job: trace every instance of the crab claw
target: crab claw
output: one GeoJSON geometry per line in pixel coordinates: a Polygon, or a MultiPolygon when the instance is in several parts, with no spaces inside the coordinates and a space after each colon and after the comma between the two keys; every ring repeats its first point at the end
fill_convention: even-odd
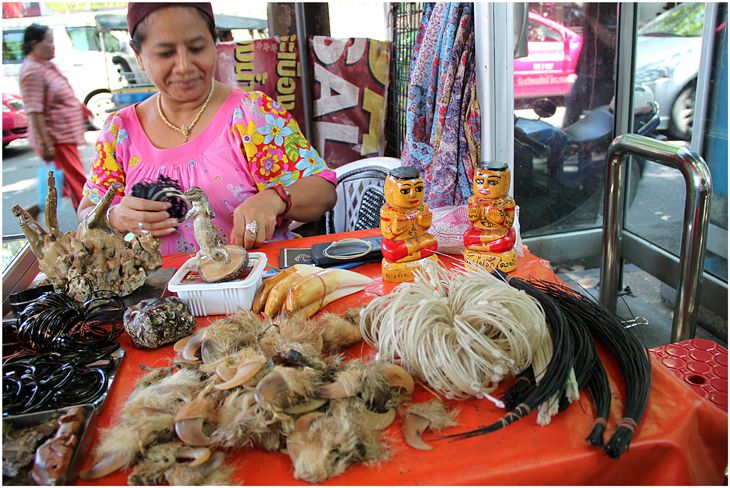
{"type": "Polygon", "coordinates": [[[266,408],[266,403],[272,404],[278,407],[283,407],[283,399],[284,395],[288,390],[288,386],[282,375],[278,372],[274,371],[265,376],[257,385],[255,393],[255,399],[262,407],[266,408]]]}
{"type": "Polygon", "coordinates": [[[173,350],[176,354],[180,354],[181,353],[188,342],[193,335],[189,335],[175,342],[173,346],[173,350]]]}
{"type": "Polygon", "coordinates": [[[179,438],[186,444],[193,446],[208,446],[212,440],[203,433],[203,425],[208,412],[212,410],[214,401],[206,395],[200,395],[189,404],[181,408],[174,419],[175,425],[175,431],[179,438]]]}
{"type": "Polygon", "coordinates": [[[114,454],[110,453],[99,460],[89,469],[79,473],[79,477],[83,479],[95,479],[103,477],[116,471],[124,467],[126,464],[124,457],[120,454],[114,454]]]}
{"type": "Polygon", "coordinates": [[[387,411],[383,413],[379,413],[368,410],[366,412],[366,425],[371,428],[375,430],[383,430],[391,425],[394,420],[396,416],[396,411],[392,408],[387,411]]]}
{"type": "Polygon", "coordinates": [[[204,331],[199,331],[187,340],[183,347],[181,354],[184,359],[190,361],[197,361],[201,359],[198,356],[203,341],[204,335],[204,331]]]}
{"type": "Polygon", "coordinates": [[[229,380],[223,383],[215,385],[214,388],[221,390],[227,390],[243,384],[251,379],[262,369],[266,362],[262,360],[253,360],[240,365],[236,371],[236,374],[229,380]]]}
{"type": "Polygon", "coordinates": [[[203,464],[211,457],[212,451],[206,447],[194,447],[184,446],[177,451],[176,459],[181,460],[193,460],[189,464],[190,467],[194,467],[203,464]]]}
{"type": "Polygon", "coordinates": [[[415,388],[415,383],[411,374],[401,366],[394,364],[388,364],[383,367],[383,370],[388,380],[389,384],[393,387],[399,387],[404,389],[410,395],[412,394],[415,388]]]}
{"type": "Polygon", "coordinates": [[[411,447],[421,450],[430,450],[433,448],[425,443],[420,437],[425,430],[429,427],[431,421],[421,416],[409,412],[403,422],[403,436],[406,443],[411,447]]]}
{"type": "Polygon", "coordinates": [[[229,366],[222,362],[218,364],[215,371],[219,378],[225,382],[229,381],[235,376],[236,372],[236,368],[229,366]]]}

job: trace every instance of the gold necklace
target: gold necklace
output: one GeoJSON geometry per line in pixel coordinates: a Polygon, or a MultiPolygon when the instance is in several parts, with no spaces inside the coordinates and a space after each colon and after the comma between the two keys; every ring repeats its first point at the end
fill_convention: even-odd
{"type": "Polygon", "coordinates": [[[207,107],[212,97],[215,86],[215,80],[213,80],[210,90],[206,98],[201,107],[195,115],[192,121],[187,125],[182,125],[179,127],[171,123],[164,115],[161,105],[161,95],[158,93],[157,102],[157,106],[158,112],[163,122],[171,129],[182,134],[184,138],[184,143],[188,143],[188,138],[191,131],[207,107]]]}

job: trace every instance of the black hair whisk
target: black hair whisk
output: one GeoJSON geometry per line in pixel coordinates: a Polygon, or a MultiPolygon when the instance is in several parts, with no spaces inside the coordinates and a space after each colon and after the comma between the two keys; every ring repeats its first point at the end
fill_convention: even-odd
{"type": "MultiPolygon", "coordinates": [[[[582,315],[577,313],[572,308],[564,307],[563,309],[574,336],[574,366],[579,390],[587,389],[595,411],[595,418],[594,425],[586,440],[595,447],[604,447],[603,435],[610,410],[611,394],[609,381],[604,367],[598,356],[589,326],[582,315]]],[[[560,406],[561,411],[569,406],[567,402],[562,402],[560,406]]],[[[539,290],[544,282],[538,282],[536,286],[539,290]]]]}
{"type": "Polygon", "coordinates": [[[610,457],[617,458],[627,450],[646,406],[651,385],[651,363],[648,352],[631,331],[627,330],[618,316],[594,301],[563,286],[547,282],[541,282],[538,286],[555,299],[563,309],[570,309],[583,318],[584,323],[590,327],[593,336],[603,343],[616,358],[625,384],[626,396],[622,418],[619,422],[616,430],[605,446],[605,450],[610,457]]]}
{"type": "MultiPolygon", "coordinates": [[[[580,316],[576,315],[571,309],[562,309],[566,318],[566,322],[569,326],[573,337],[573,360],[576,382],[578,386],[578,390],[583,390],[586,386],[593,373],[595,364],[598,360],[594,344],[588,328],[580,316]]],[[[560,411],[564,410],[570,405],[565,396],[561,397],[560,411]]]]}
{"type": "Polygon", "coordinates": [[[604,434],[608,417],[610,412],[611,396],[610,386],[607,374],[602,362],[598,359],[594,366],[593,373],[586,386],[595,409],[595,419],[593,427],[586,440],[592,445],[596,447],[604,447],[603,433],[604,434]]]}
{"type": "Polygon", "coordinates": [[[530,365],[505,392],[500,399],[504,403],[506,410],[512,410],[525,399],[530,390],[535,387],[535,378],[532,366],[530,365]]]}

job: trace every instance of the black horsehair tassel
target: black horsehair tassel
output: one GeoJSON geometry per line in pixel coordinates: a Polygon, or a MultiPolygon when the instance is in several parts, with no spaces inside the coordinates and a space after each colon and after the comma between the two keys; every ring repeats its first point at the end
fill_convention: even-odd
{"type": "MultiPolygon", "coordinates": [[[[567,322],[574,337],[574,369],[579,390],[587,389],[596,413],[594,425],[591,432],[586,440],[592,445],[598,447],[603,447],[603,435],[610,409],[611,391],[607,375],[602,363],[598,357],[588,325],[584,322],[583,317],[574,313],[570,308],[563,309],[567,322]]],[[[532,367],[528,367],[512,386],[507,389],[501,399],[508,410],[514,409],[525,397],[530,387],[534,386],[535,380],[532,367]]],[[[560,411],[566,409],[570,404],[563,395],[560,405],[560,411]]]]}
{"type": "MultiPolygon", "coordinates": [[[[610,457],[617,458],[628,450],[632,438],[640,421],[646,406],[651,385],[651,363],[648,352],[635,335],[624,327],[620,318],[598,303],[564,286],[548,282],[540,282],[538,286],[558,303],[562,309],[569,309],[583,319],[583,323],[590,327],[592,335],[606,346],[615,357],[625,383],[626,397],[622,419],[618,422],[616,430],[605,446],[605,450],[610,457]]],[[[602,379],[600,371],[594,383],[599,391],[604,390],[607,379],[602,379]]],[[[593,399],[604,401],[599,392],[593,399]]],[[[607,411],[608,407],[597,403],[597,411],[602,405],[607,411]]],[[[591,432],[590,443],[596,441],[591,432]]]]}
{"type": "MultiPolygon", "coordinates": [[[[621,318],[593,300],[563,285],[545,281],[528,282],[514,277],[509,280],[509,284],[535,298],[544,309],[548,328],[553,344],[553,355],[545,369],[544,377],[536,384],[533,369],[529,367],[506,392],[502,398],[508,411],[504,417],[492,424],[469,431],[450,435],[444,438],[465,439],[495,431],[524,417],[546,400],[557,394],[563,395],[571,369],[575,368],[575,376],[579,389],[587,388],[595,409],[595,422],[586,440],[593,446],[601,446],[610,457],[616,459],[627,450],[645,409],[651,385],[651,364],[647,350],[632,332],[624,327],[621,318]],[[610,409],[611,389],[605,368],[597,354],[593,338],[603,343],[616,358],[625,386],[626,398],[622,417],[609,441],[604,446],[603,437],[610,409]]],[[[567,407],[568,403],[563,397],[560,406],[561,410],[567,407]]]]}

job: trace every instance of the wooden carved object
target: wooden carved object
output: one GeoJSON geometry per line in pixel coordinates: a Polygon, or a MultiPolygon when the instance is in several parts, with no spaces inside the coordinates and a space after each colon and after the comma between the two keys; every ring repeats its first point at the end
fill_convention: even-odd
{"type": "Polygon", "coordinates": [[[129,295],[144,284],[147,274],[161,266],[162,262],[158,240],[148,234],[133,238],[131,242],[125,241],[122,235],[111,226],[107,218],[107,212],[119,188],[113,184],[99,204],[86,215],[75,232],[61,233],[58,226],[57,213],[57,196],[53,172],[48,173],[48,191],[45,208],[47,232],[18,204],[11,209],[38,260],[40,268],[57,290],[65,290],[74,299],[82,301],[89,297],[93,290],[109,290],[121,296],[129,295]]]}
{"type": "Polygon", "coordinates": [[[185,194],[192,205],[185,218],[193,218],[194,230],[194,235],[200,247],[196,257],[201,278],[206,282],[223,282],[237,279],[248,265],[248,254],[244,247],[233,245],[224,245],[219,235],[214,228],[212,221],[214,214],[205,194],[199,187],[192,187],[185,194]]]}
{"type": "Polygon", "coordinates": [[[418,171],[410,167],[399,167],[391,170],[384,184],[384,194],[386,202],[380,210],[380,226],[383,237],[381,247],[383,256],[382,267],[383,280],[387,282],[398,282],[413,281],[413,271],[418,268],[424,259],[437,260],[435,253],[438,247],[435,237],[427,232],[432,222],[432,214],[424,200],[424,184],[418,171]]]}
{"type": "Polygon", "coordinates": [[[464,235],[464,259],[467,266],[472,268],[495,269],[505,272],[516,270],[516,260],[514,248],[516,236],[513,226],[515,215],[515,201],[509,194],[511,174],[507,163],[493,162],[481,162],[474,170],[473,183],[473,194],[468,200],[468,217],[470,224],[464,235]]]}

